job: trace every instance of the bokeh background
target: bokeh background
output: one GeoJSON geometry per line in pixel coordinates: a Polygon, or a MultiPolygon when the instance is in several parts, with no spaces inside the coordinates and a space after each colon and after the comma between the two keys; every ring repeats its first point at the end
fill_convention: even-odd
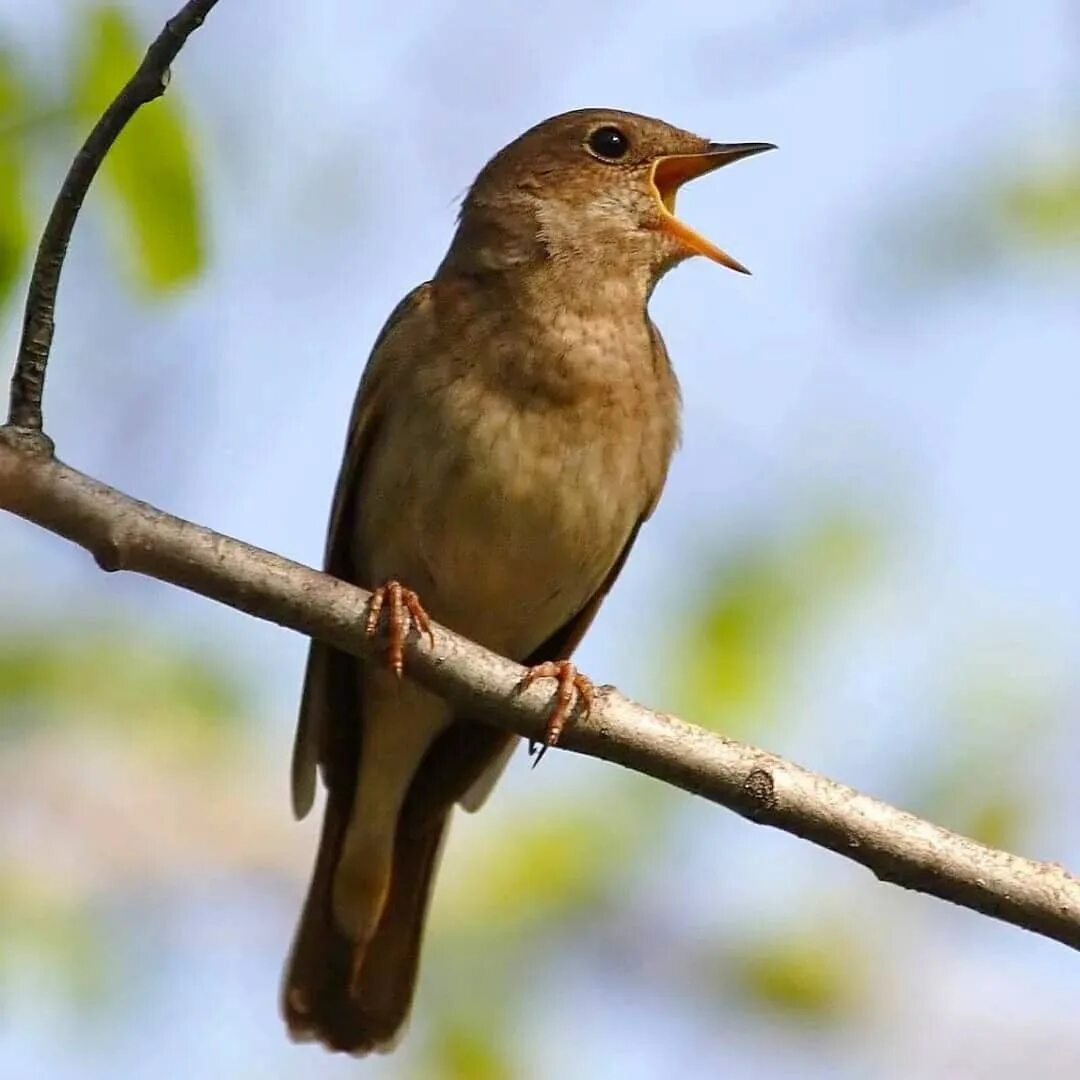
{"type": "MultiPolygon", "coordinates": [[[[438,264],[464,187],[492,152],[536,120],[571,107],[606,104],[653,114],[721,140],[773,140],[782,150],[695,184],[680,200],[680,214],[756,270],[748,280],[698,260],[666,279],[651,305],[683,380],[686,436],[661,507],[579,655],[585,670],[644,701],[761,745],[987,842],[1080,868],[1076,657],[1080,657],[1080,421],[1080,5],[1074,0],[865,0],[548,4],[223,0],[177,61],[170,93],[132,123],[87,201],[62,282],[46,422],[65,459],[145,500],[288,556],[316,564],[351,397],[371,341],[396,300],[438,264]]],[[[555,752],[533,773],[521,753],[483,814],[457,818],[434,904],[417,1010],[400,1052],[362,1065],[288,1042],[275,1012],[279,977],[315,846],[315,818],[296,826],[288,814],[287,763],[304,650],[302,638],[150,581],[101,574],[80,550],[10,517],[0,525],[0,1074],[12,1077],[269,1077],[365,1075],[456,1080],[565,1077],[1074,1077],[1080,1075],[1080,963],[1064,947],[883,884],[844,860],[618,769],[555,752]]],[[[0,347],[12,358],[32,243],[75,146],[178,0],[0,0],[0,347]]]]}

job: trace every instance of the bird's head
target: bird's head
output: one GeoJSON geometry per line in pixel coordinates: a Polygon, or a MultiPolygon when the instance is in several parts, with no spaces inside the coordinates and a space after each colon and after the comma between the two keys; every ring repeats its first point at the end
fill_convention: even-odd
{"type": "Polygon", "coordinates": [[[740,263],[679,220],[674,214],[676,194],[685,182],[746,157],[774,148],[770,143],[715,143],[652,118],[615,110],[585,109],[559,115],[536,125],[496,154],[480,173],[463,202],[458,230],[446,262],[456,270],[480,272],[549,261],[577,265],[584,274],[640,279],[648,290],[668,268],[693,255],[703,255],[731,269],[747,273],[740,263]]]}

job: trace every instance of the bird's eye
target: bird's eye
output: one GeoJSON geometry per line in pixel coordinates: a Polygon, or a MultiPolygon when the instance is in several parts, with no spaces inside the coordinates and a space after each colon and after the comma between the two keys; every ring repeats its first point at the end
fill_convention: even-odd
{"type": "Polygon", "coordinates": [[[601,159],[612,161],[620,159],[629,151],[629,141],[627,137],[619,128],[608,125],[599,128],[592,132],[588,139],[587,144],[591,152],[601,159]]]}

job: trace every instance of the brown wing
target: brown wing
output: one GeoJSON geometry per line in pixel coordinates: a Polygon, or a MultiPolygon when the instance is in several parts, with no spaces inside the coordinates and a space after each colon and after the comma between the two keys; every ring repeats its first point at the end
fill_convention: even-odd
{"type": "MultiPolygon", "coordinates": [[[[321,768],[328,794],[317,861],[285,972],[281,1008],[294,1038],[318,1038],[331,1048],[360,1053],[387,1046],[401,1026],[413,992],[421,932],[447,816],[427,822],[424,830],[400,831],[395,845],[391,889],[382,923],[365,960],[361,982],[355,983],[355,945],[342,931],[331,913],[332,886],[355,795],[363,717],[356,658],[313,640],[310,646],[292,765],[292,797],[295,816],[304,817],[313,803],[317,770],[321,768]]],[[[345,453],[334,496],[325,557],[326,572],[359,584],[352,524],[356,518],[356,500],[370,449],[377,436],[382,412],[382,387],[387,369],[386,337],[422,302],[429,286],[421,285],[395,308],[376,342],[353,407],[345,453]]]]}
{"type": "MultiPolygon", "coordinates": [[[[309,812],[314,799],[317,766],[340,770],[348,786],[354,781],[359,750],[360,708],[354,658],[314,639],[310,646],[292,759],[291,778],[292,803],[295,816],[300,820],[309,812]],[[333,716],[351,717],[351,723],[334,725],[333,716]]],[[[380,389],[385,377],[385,364],[380,364],[381,348],[388,336],[428,294],[430,282],[413,289],[394,309],[377,338],[354,401],[343,462],[334,493],[323,568],[337,578],[359,584],[354,563],[352,524],[355,520],[355,500],[367,455],[378,430],[380,389]]]]}
{"type": "Polygon", "coordinates": [[[600,587],[581,610],[552,636],[524,662],[530,666],[547,661],[569,658],[584,636],[595,617],[603,601],[610,591],[624,566],[645,518],[641,517],[634,526],[620,554],[600,587]]]}

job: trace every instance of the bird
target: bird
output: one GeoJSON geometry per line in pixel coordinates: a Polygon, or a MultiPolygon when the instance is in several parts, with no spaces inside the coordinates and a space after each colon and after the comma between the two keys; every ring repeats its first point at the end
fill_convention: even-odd
{"type": "Polygon", "coordinates": [[[653,118],[613,109],[578,109],[538,123],[493,156],[467,191],[449,249],[431,280],[415,288],[396,306],[375,342],[354,401],[330,516],[324,564],[327,573],[373,591],[364,629],[386,637],[385,661],[363,661],[316,640],[310,644],[292,761],[292,803],[297,819],[310,812],[320,775],[327,794],[317,858],[284,976],[280,1003],[290,1037],[357,1055],[394,1048],[412,1007],[423,928],[440,853],[453,809],[479,809],[511,756],[517,737],[455,710],[402,675],[408,634],[429,635],[431,619],[528,667],[524,682],[553,678],[555,694],[543,746],[554,745],[566,724],[592,704],[592,685],[570,660],[660,497],[680,434],[680,391],[663,341],[647,310],[654,287],[667,271],[695,254],[745,274],[745,267],[674,216],[676,193],[684,182],[775,146],[763,142],[716,143],[653,118]]]}

